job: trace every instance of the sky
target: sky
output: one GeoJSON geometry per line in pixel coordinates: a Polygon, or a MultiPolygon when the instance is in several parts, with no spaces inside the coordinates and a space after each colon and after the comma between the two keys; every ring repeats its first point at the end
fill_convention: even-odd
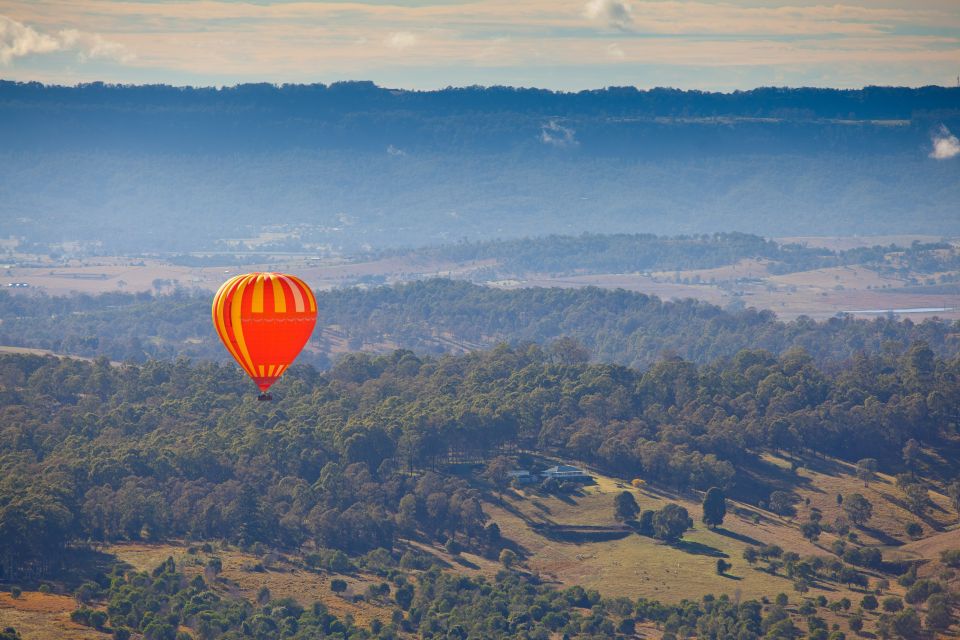
{"type": "Polygon", "coordinates": [[[851,88],[869,85],[955,85],[960,71],[960,0],[723,0],[396,0],[392,2],[345,0],[315,2],[268,0],[0,0],[0,79],[69,84],[92,81],[218,86],[249,82],[294,83],[370,80],[387,87],[421,89],[471,85],[511,85],[573,90],[610,86],[671,87],[726,91],[764,86],[818,86],[851,88]]]}

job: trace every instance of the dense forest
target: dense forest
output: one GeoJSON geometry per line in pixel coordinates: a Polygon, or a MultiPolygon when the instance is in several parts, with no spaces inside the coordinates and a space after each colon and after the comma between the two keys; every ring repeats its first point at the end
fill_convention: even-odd
{"type": "Polygon", "coordinates": [[[872,87],[853,91],[771,88],[726,94],[658,89],[615,88],[571,94],[500,87],[419,92],[387,90],[367,83],[297,86],[247,85],[217,89],[90,84],[72,88],[6,82],[0,85],[0,193],[4,194],[0,233],[51,248],[78,241],[85,252],[129,253],[211,250],[229,240],[280,230],[309,251],[352,252],[364,249],[593,231],[620,233],[687,233],[737,230],[771,235],[917,233],[960,234],[952,205],[960,199],[955,161],[927,157],[941,126],[960,131],[960,89],[933,87],[914,89],[872,87]]]}
{"type": "MultiPolygon", "coordinates": [[[[349,355],[327,373],[296,365],[274,389],[274,405],[259,404],[237,367],[183,360],[112,366],[104,358],[94,362],[21,355],[0,356],[0,561],[6,576],[41,576],[58,569],[66,544],[74,541],[220,539],[245,546],[257,542],[288,549],[337,549],[353,555],[396,546],[398,537],[453,540],[494,557],[505,543],[484,513],[480,488],[442,472],[446,463],[462,456],[489,457],[503,450],[533,450],[591,463],[613,475],[643,478],[681,492],[720,487],[753,502],[771,499],[754,475],[742,483],[737,472],[756,465],[764,449],[874,458],[888,472],[910,471],[900,452],[909,441],[948,442],[956,436],[960,395],[960,358],[939,359],[923,341],[883,355],[857,356],[840,372],[821,370],[802,349],[776,356],[761,350],[741,351],[731,358],[700,366],[677,358],[664,359],[645,372],[612,365],[589,365],[577,344],[562,340],[546,349],[533,345],[435,359],[400,350],[386,356],[349,355]]],[[[945,464],[929,478],[945,486],[955,480],[956,468],[945,464]]]]}
{"type": "MultiPolygon", "coordinates": [[[[689,300],[668,303],[644,294],[593,288],[500,290],[450,280],[431,280],[389,287],[318,292],[318,329],[300,361],[326,369],[345,350],[389,351],[392,345],[422,353],[461,352],[500,343],[547,342],[571,336],[584,346],[593,360],[646,368],[668,352],[702,364],[747,348],[762,348],[778,355],[798,346],[806,350],[819,364],[838,363],[858,353],[881,354],[922,339],[939,355],[950,357],[960,349],[955,324],[933,320],[915,324],[911,320],[835,318],[821,323],[805,318],[783,323],[770,311],[728,311],[706,303],[689,300]]],[[[209,323],[209,294],[172,293],[163,295],[118,293],[61,297],[29,296],[0,291],[0,345],[49,349],[58,353],[136,362],[181,356],[226,361],[228,357],[209,323]]]]}

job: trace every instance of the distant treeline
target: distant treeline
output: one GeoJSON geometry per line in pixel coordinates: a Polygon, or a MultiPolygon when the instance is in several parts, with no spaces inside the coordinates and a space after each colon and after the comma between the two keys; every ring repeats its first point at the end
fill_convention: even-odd
{"type": "Polygon", "coordinates": [[[366,81],[307,84],[243,84],[230,87],[180,87],[165,85],[119,85],[94,82],[70,87],[5,81],[0,82],[0,101],[53,105],[73,104],[79,109],[110,107],[119,111],[149,106],[171,111],[205,108],[213,110],[233,110],[255,106],[275,111],[314,116],[343,111],[397,110],[415,112],[471,111],[476,112],[526,111],[554,115],[577,113],[686,118],[719,116],[852,119],[910,119],[920,114],[957,113],[960,91],[952,87],[929,86],[919,88],[871,86],[861,89],[799,88],[767,87],[727,93],[667,88],[643,90],[628,86],[570,92],[500,86],[479,86],[423,91],[384,88],[366,81]]]}
{"type": "MultiPolygon", "coordinates": [[[[667,303],[656,297],[622,290],[541,288],[502,290],[439,279],[365,290],[354,288],[318,293],[318,328],[300,361],[326,369],[344,349],[383,351],[388,344],[424,353],[460,352],[499,344],[548,343],[563,337],[573,337],[586,348],[591,360],[645,368],[665,354],[674,354],[698,363],[732,355],[744,348],[765,348],[776,355],[801,346],[819,363],[843,361],[861,352],[874,354],[900,350],[917,340],[924,340],[936,353],[949,357],[960,350],[956,324],[932,320],[917,324],[909,320],[836,318],[819,323],[806,317],[783,323],[771,311],[729,311],[692,299],[667,303]]],[[[0,345],[48,349],[60,353],[142,362],[149,358],[173,359],[179,356],[221,360],[229,359],[209,321],[210,295],[179,292],[164,295],[112,293],[94,296],[47,297],[0,293],[0,345]]]]}
{"type": "MultiPolygon", "coordinates": [[[[778,274],[855,264],[868,266],[886,272],[936,273],[960,268],[960,250],[948,243],[915,243],[909,247],[891,245],[835,250],[792,243],[784,244],[752,234],[740,233],[719,233],[665,237],[652,234],[587,234],[576,236],[553,235],[529,238],[455,243],[417,249],[409,254],[461,262],[476,260],[496,259],[498,264],[492,271],[500,276],[519,275],[532,272],[549,273],[612,273],[706,269],[729,265],[744,259],[763,259],[769,262],[770,273],[778,274]],[[896,262],[885,259],[890,253],[895,254],[896,262]]],[[[403,254],[401,250],[381,254],[403,254]]]]}

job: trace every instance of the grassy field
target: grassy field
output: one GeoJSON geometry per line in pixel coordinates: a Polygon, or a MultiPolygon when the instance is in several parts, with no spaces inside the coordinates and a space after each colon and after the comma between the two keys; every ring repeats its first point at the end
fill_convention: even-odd
{"type": "MultiPolygon", "coordinates": [[[[758,598],[783,592],[792,593],[792,581],[782,575],[772,575],[748,564],[742,557],[745,547],[775,544],[804,555],[826,553],[802,537],[794,526],[776,515],[750,508],[761,516],[759,522],[729,513],[723,526],[714,531],[699,522],[701,504],[686,497],[634,488],[607,477],[597,476],[597,483],[568,499],[517,494],[500,505],[493,503],[484,506],[504,534],[519,544],[527,554],[527,567],[565,587],[575,584],[596,589],[606,596],[642,597],[670,602],[722,593],[744,598],[758,598]],[[591,542],[567,542],[548,538],[533,528],[536,524],[617,525],[613,513],[613,496],[623,490],[632,491],[641,509],[658,509],[670,501],[684,506],[695,520],[695,528],[687,533],[681,543],[668,545],[634,533],[618,540],[591,542]],[[722,576],[715,572],[718,557],[733,563],[733,568],[722,576]]],[[[823,585],[810,590],[810,597],[822,593],[832,600],[856,595],[846,589],[823,585]]],[[[747,507],[733,503],[733,507],[747,507]]]]}
{"type": "Polygon", "coordinates": [[[13,599],[9,593],[0,593],[0,629],[10,626],[14,627],[25,640],[103,640],[111,636],[71,622],[68,616],[77,606],[73,598],[68,596],[25,591],[19,598],[13,599]]]}

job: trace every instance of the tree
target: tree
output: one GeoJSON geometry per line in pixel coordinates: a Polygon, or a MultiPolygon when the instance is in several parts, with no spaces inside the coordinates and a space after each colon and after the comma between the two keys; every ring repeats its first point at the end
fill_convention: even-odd
{"type": "Polygon", "coordinates": [[[920,452],[920,445],[918,441],[912,438],[905,443],[902,452],[903,461],[908,468],[913,469],[918,459],[920,452]]]}
{"type": "Polygon", "coordinates": [[[897,635],[905,640],[915,640],[922,637],[921,622],[918,613],[913,608],[908,608],[894,615],[893,622],[893,629],[897,635]]]}
{"type": "Polygon", "coordinates": [[[751,565],[755,564],[759,556],[759,552],[756,547],[751,546],[747,546],[743,552],[743,558],[751,565]]]}
{"type": "Polygon", "coordinates": [[[511,460],[505,456],[498,456],[489,462],[483,475],[487,479],[497,488],[501,503],[503,498],[503,493],[509,485],[511,479],[509,473],[514,466],[511,460]]]}
{"type": "Polygon", "coordinates": [[[873,458],[865,458],[857,461],[856,474],[859,479],[863,481],[865,488],[874,479],[879,465],[877,460],[873,458]]]}
{"type": "Polygon", "coordinates": [[[794,512],[793,504],[794,500],[790,493],[778,490],[772,492],[770,496],[769,503],[770,510],[782,516],[791,516],[794,512]]]}
{"type": "Polygon", "coordinates": [[[654,510],[644,510],[641,514],[639,522],[638,530],[641,535],[652,536],[654,535],[654,526],[653,524],[656,513],[654,510]]]}
{"type": "Polygon", "coordinates": [[[902,600],[898,597],[894,596],[887,596],[882,602],[882,607],[884,611],[889,612],[895,612],[899,611],[903,609],[903,604],[902,600]]]}
{"type": "Polygon", "coordinates": [[[916,515],[921,516],[926,512],[928,500],[928,490],[920,483],[910,483],[904,489],[909,510],[916,515]]]}
{"type": "Polygon", "coordinates": [[[688,529],[692,528],[693,522],[685,508],[674,503],[670,503],[654,514],[653,523],[654,536],[659,539],[669,542],[675,542],[679,540],[688,529]]]}
{"type": "Polygon", "coordinates": [[[707,492],[704,497],[702,505],[703,512],[702,517],[702,522],[711,528],[715,528],[723,523],[724,518],[726,514],[726,499],[723,491],[717,487],[712,487],[707,492]]]}
{"type": "Polygon", "coordinates": [[[732,567],[732,563],[727,562],[723,558],[719,558],[716,563],[716,573],[719,575],[723,575],[732,567]]]}
{"type": "Polygon", "coordinates": [[[505,568],[510,569],[515,563],[517,559],[517,554],[510,549],[503,549],[499,555],[499,561],[505,568]]]}
{"type": "Polygon", "coordinates": [[[336,594],[341,594],[347,590],[347,584],[345,580],[339,578],[335,578],[330,581],[330,589],[336,594]]]}
{"type": "Polygon", "coordinates": [[[958,512],[958,517],[960,517],[960,480],[955,480],[947,486],[946,492],[950,499],[954,510],[958,512]]]}
{"type": "Polygon", "coordinates": [[[800,525],[800,530],[803,537],[811,541],[817,541],[821,533],[821,526],[815,522],[807,522],[800,525]]]}
{"type": "Polygon", "coordinates": [[[859,633],[863,629],[864,620],[862,616],[858,614],[855,614],[849,617],[848,624],[849,628],[855,633],[859,633]]]}
{"type": "Polygon", "coordinates": [[[917,539],[921,537],[923,533],[923,528],[919,523],[915,522],[911,522],[906,525],[905,530],[908,536],[913,539],[917,539]]]}
{"type": "Polygon", "coordinates": [[[872,504],[862,495],[858,493],[854,493],[844,499],[843,509],[851,521],[858,526],[863,526],[872,518],[872,504]]]}
{"type": "Polygon", "coordinates": [[[864,610],[872,611],[877,609],[878,605],[877,598],[871,594],[866,594],[862,599],[860,605],[864,610]]]}
{"type": "Polygon", "coordinates": [[[615,509],[615,518],[620,521],[630,521],[635,519],[640,509],[632,493],[628,491],[622,491],[614,497],[615,509]]]}
{"type": "Polygon", "coordinates": [[[950,603],[947,597],[942,594],[935,594],[928,599],[927,604],[926,624],[928,628],[938,631],[946,630],[952,623],[952,617],[950,603]]]}

